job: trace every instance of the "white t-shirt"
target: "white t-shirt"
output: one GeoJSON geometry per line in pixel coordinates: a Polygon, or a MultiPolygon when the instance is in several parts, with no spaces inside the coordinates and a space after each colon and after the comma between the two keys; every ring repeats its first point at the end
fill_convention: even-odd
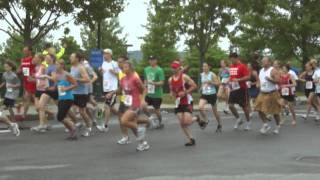
{"type": "Polygon", "coordinates": [[[103,75],[103,91],[106,92],[114,91],[118,89],[118,80],[117,75],[114,74],[109,71],[112,69],[118,73],[120,72],[120,68],[118,66],[117,62],[113,60],[109,62],[105,61],[104,61],[102,65],[103,75]]]}
{"type": "MultiPolygon", "coordinates": [[[[312,80],[318,81],[316,80],[320,79],[320,69],[318,68],[317,68],[314,73],[312,77],[314,79],[312,80]]],[[[315,83],[316,87],[315,91],[318,95],[320,92],[320,84],[319,83],[315,83]]]]}
{"type": "Polygon", "coordinates": [[[289,74],[293,77],[294,80],[298,80],[299,79],[297,75],[293,70],[289,70],[289,74]]]}

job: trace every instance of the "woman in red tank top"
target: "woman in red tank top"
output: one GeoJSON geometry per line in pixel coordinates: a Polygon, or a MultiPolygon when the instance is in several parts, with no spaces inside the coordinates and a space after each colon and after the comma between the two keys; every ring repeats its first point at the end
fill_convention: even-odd
{"type": "Polygon", "coordinates": [[[295,126],[296,124],[296,115],[294,109],[295,96],[294,87],[296,86],[296,82],[295,80],[289,72],[290,68],[290,66],[288,65],[283,65],[281,69],[282,69],[282,71],[280,77],[280,83],[279,83],[281,98],[280,103],[283,107],[287,105],[288,105],[290,113],[292,114],[292,125],[295,126]]]}
{"type": "Polygon", "coordinates": [[[188,76],[184,74],[180,71],[180,67],[181,67],[180,63],[176,61],[174,61],[171,65],[174,74],[169,78],[169,82],[170,90],[171,94],[175,100],[176,107],[175,110],[175,114],[177,114],[182,129],[189,141],[189,142],[184,145],[187,146],[194,146],[195,144],[195,140],[192,135],[189,126],[193,124],[193,122],[197,121],[198,122],[200,127],[205,127],[206,123],[200,120],[199,116],[195,117],[192,116],[191,92],[195,90],[197,86],[193,80],[188,76]],[[187,86],[189,88],[186,88],[186,83],[190,86],[187,86]]]}

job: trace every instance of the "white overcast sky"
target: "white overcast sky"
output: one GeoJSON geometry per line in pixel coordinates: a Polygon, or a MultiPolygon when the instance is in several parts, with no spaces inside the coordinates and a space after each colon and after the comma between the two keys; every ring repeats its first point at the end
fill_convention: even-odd
{"type": "MultiPolygon", "coordinates": [[[[139,50],[143,40],[138,38],[143,36],[147,33],[146,29],[141,27],[147,23],[147,9],[148,5],[147,4],[148,0],[126,0],[129,4],[119,16],[120,25],[124,28],[123,31],[123,35],[127,34],[127,38],[128,44],[134,45],[128,49],[129,51],[134,50],[139,50]]],[[[72,21],[67,25],[71,30],[70,35],[74,36],[78,43],[82,44],[80,33],[80,27],[75,25],[72,21]]],[[[56,41],[63,35],[64,27],[59,30],[53,31],[51,33],[56,41]]],[[[219,43],[219,45],[222,49],[227,50],[229,46],[229,42],[226,38],[222,38],[219,43]]],[[[0,31],[0,42],[1,44],[6,41],[9,37],[4,33],[0,31]]],[[[183,42],[178,42],[177,47],[180,51],[184,50],[185,46],[184,47],[183,42]]],[[[70,17],[66,17],[61,19],[63,21],[70,19],[70,17]]],[[[5,22],[1,21],[1,27],[5,22]]]]}

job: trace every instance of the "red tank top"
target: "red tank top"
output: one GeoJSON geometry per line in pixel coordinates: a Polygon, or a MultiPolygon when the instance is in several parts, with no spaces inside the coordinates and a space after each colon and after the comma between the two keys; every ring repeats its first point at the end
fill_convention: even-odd
{"type": "MultiPolygon", "coordinates": [[[[283,92],[286,92],[282,90],[286,88],[281,87],[284,85],[288,85],[292,84],[290,76],[290,74],[283,74],[285,75],[281,75],[280,78],[280,84],[279,82],[281,89],[281,94],[284,95],[283,92]]],[[[294,93],[292,87],[286,87],[289,91],[288,90],[289,94],[287,95],[294,95],[294,93]]]]}
{"type": "Polygon", "coordinates": [[[172,91],[176,94],[176,99],[180,98],[180,105],[188,105],[190,104],[188,96],[189,96],[188,93],[185,97],[181,97],[181,99],[178,95],[179,92],[184,91],[185,91],[186,87],[185,89],[185,83],[183,79],[183,73],[180,74],[178,79],[176,79],[173,77],[171,78],[170,87],[172,91]]]}

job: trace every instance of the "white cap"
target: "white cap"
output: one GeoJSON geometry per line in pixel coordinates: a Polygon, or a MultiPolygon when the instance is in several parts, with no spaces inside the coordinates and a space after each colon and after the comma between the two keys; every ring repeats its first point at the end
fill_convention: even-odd
{"type": "Polygon", "coordinates": [[[103,52],[104,53],[112,55],[113,54],[111,49],[104,49],[103,52]]]}

